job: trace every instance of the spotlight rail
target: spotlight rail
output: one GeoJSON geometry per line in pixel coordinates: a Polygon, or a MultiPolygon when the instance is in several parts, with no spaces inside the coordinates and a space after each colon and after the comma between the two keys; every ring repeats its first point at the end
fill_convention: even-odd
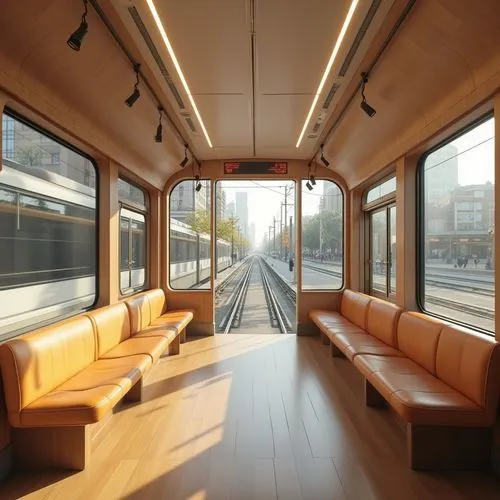
{"type": "MultiPolygon", "coordinates": [[[[83,0],[85,4],[89,3],[94,9],[97,14],[121,50],[134,68],[136,62],[106,15],[99,4],[98,0],[83,0]]],[[[163,110],[163,115],[179,140],[183,145],[188,144],[182,133],[175,123],[165,111],[157,94],[140,69],[138,73],[143,84],[148,90],[153,99],[163,110]]],[[[192,150],[188,147],[188,148],[194,161],[199,162],[192,150]]]]}

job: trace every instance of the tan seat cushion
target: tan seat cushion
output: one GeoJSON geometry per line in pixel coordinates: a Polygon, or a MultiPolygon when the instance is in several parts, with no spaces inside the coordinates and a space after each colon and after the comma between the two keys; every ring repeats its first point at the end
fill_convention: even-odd
{"type": "Polygon", "coordinates": [[[355,355],[368,354],[386,356],[395,356],[402,357],[404,354],[374,337],[366,333],[357,333],[344,332],[334,335],[333,340],[334,344],[352,361],[355,355]]]}
{"type": "Polygon", "coordinates": [[[149,326],[141,331],[134,335],[133,338],[141,338],[158,337],[165,338],[169,344],[172,342],[178,334],[177,330],[171,327],[155,326],[149,326]]]}
{"type": "Polygon", "coordinates": [[[387,301],[373,298],[370,303],[368,310],[367,325],[367,332],[371,335],[376,337],[387,345],[397,348],[397,327],[399,318],[403,310],[398,306],[387,301]]]}
{"type": "Polygon", "coordinates": [[[156,362],[168,347],[168,340],[163,336],[154,336],[138,338],[136,334],[135,336],[121,343],[117,346],[101,356],[101,359],[119,358],[123,357],[132,356],[139,354],[150,355],[152,362],[156,362]]]}
{"type": "Polygon", "coordinates": [[[160,326],[164,328],[171,328],[175,329],[177,333],[181,333],[186,327],[193,318],[193,310],[177,310],[175,311],[167,312],[151,322],[151,326],[160,326]]]}
{"type": "Polygon", "coordinates": [[[423,425],[482,426],[486,424],[485,412],[480,407],[457,391],[430,374],[422,367],[410,359],[383,356],[367,355],[359,355],[354,358],[354,363],[374,387],[404,420],[410,423],[423,425]]]}
{"type": "Polygon", "coordinates": [[[362,329],[366,330],[367,326],[367,319],[369,306],[372,299],[372,297],[362,293],[346,289],[342,295],[340,310],[341,314],[350,321],[362,329]]]}
{"type": "Polygon", "coordinates": [[[124,358],[102,359],[98,360],[63,384],[24,408],[21,412],[21,425],[29,427],[80,425],[97,422],[104,417],[142,376],[152,362],[149,355],[136,355],[124,358]]]}
{"type": "Polygon", "coordinates": [[[331,311],[318,310],[310,311],[310,317],[324,334],[332,340],[334,336],[340,333],[356,333],[365,334],[366,332],[362,329],[348,320],[339,313],[331,311]]]}

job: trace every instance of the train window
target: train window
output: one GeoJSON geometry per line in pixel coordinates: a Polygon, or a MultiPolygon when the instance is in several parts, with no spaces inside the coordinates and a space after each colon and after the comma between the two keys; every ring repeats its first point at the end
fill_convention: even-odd
{"type": "Polygon", "coordinates": [[[375,202],[379,203],[391,198],[395,196],[396,186],[396,177],[391,177],[391,178],[369,189],[366,194],[365,203],[367,205],[375,202]]]}
{"type": "Polygon", "coordinates": [[[118,184],[119,201],[121,206],[120,211],[120,290],[123,295],[136,292],[146,287],[146,274],[147,236],[146,231],[147,219],[147,195],[145,191],[120,177],[118,184]]]}
{"type": "Polygon", "coordinates": [[[6,112],[2,118],[2,169],[0,173],[0,305],[0,337],[12,336],[31,329],[36,325],[52,322],[91,307],[96,299],[96,169],[90,159],[13,114],[6,112]],[[55,154],[59,159],[57,165],[53,160],[55,154]]]}
{"type": "Polygon", "coordinates": [[[488,117],[433,151],[425,155],[421,161],[419,173],[420,189],[420,268],[419,299],[421,308],[427,312],[494,333],[495,257],[495,205],[494,118],[488,117]]]}
{"type": "Polygon", "coordinates": [[[336,183],[326,180],[316,180],[314,186],[308,181],[302,180],[302,290],[321,289],[340,289],[343,285],[343,193],[336,183]]]}
{"type": "Polygon", "coordinates": [[[367,248],[369,269],[367,288],[371,295],[379,296],[385,299],[395,299],[396,286],[396,207],[394,203],[396,196],[396,179],[394,176],[389,179],[371,188],[367,191],[363,205],[363,209],[367,213],[366,217],[369,235],[367,248]]]}
{"type": "Polygon", "coordinates": [[[210,211],[211,207],[210,196],[211,183],[206,180],[197,181],[193,180],[184,180],[177,184],[170,193],[169,270],[169,281],[171,289],[209,289],[211,274],[211,232],[210,211]]]}

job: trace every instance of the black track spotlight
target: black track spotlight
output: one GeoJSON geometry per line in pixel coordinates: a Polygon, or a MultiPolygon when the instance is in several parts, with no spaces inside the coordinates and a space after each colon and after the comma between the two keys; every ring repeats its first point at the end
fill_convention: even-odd
{"type": "Polygon", "coordinates": [[[185,152],[184,150],[185,155],[183,159],[179,164],[181,168],[184,168],[187,164],[189,160],[188,159],[187,153],[188,147],[186,143],[185,145],[185,152]]]}
{"type": "Polygon", "coordinates": [[[134,85],[134,89],[132,93],[125,101],[126,105],[130,107],[132,107],[137,100],[138,100],[140,96],[140,92],[138,87],[139,83],[139,77],[140,65],[141,64],[138,63],[134,64],[134,70],[136,74],[136,82],[134,85]]]}
{"type": "Polygon", "coordinates": [[[84,38],[88,30],[88,25],[86,21],[86,16],[88,12],[87,6],[88,0],[83,0],[84,8],[85,8],[84,13],[82,17],[80,25],[71,35],[67,41],[69,47],[76,51],[80,51],[81,45],[84,38]]]}
{"type": "Polygon", "coordinates": [[[200,176],[196,174],[195,179],[197,183],[195,188],[196,192],[199,192],[202,188],[202,184],[200,180],[200,176]]]}
{"type": "Polygon", "coordinates": [[[312,186],[310,181],[308,180],[306,184],[306,187],[309,188],[307,189],[311,191],[313,190],[313,186],[312,186]]]}
{"type": "Polygon", "coordinates": [[[309,181],[313,187],[314,185],[315,187],[316,183],[314,175],[311,174],[309,178],[309,181]]]}
{"type": "Polygon", "coordinates": [[[154,138],[156,143],[161,143],[162,141],[162,116],[163,108],[162,106],[158,106],[159,117],[159,121],[156,132],[155,138],[154,138]]]}
{"type": "Polygon", "coordinates": [[[321,160],[327,168],[330,164],[330,162],[325,158],[323,150],[324,145],[322,143],[321,148],[321,156],[320,158],[321,160]]]}
{"type": "Polygon", "coordinates": [[[365,86],[368,81],[368,75],[365,73],[361,73],[362,80],[361,85],[361,91],[362,101],[360,105],[361,109],[370,117],[372,117],[376,114],[376,110],[372,107],[366,102],[366,98],[364,94],[365,86]]]}

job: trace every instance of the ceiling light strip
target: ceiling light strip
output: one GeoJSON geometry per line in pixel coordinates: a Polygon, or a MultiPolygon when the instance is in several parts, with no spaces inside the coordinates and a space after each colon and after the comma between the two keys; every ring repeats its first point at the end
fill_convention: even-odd
{"type": "Polygon", "coordinates": [[[210,148],[213,148],[211,141],[192,95],[188,85],[172,47],[169,40],[157,10],[152,0],[146,0],[148,6],[170,56],[187,95],[202,129],[208,144],[210,148]]]}
{"type": "MultiPolygon", "coordinates": [[[[352,2],[342,27],[323,75],[315,95],[310,109],[299,137],[295,148],[299,148],[304,135],[319,98],[328,77],[341,45],[351,21],[359,1],[360,0],[352,0],[352,2]]],[[[151,0],[147,0],[149,4],[151,0]]]]}

